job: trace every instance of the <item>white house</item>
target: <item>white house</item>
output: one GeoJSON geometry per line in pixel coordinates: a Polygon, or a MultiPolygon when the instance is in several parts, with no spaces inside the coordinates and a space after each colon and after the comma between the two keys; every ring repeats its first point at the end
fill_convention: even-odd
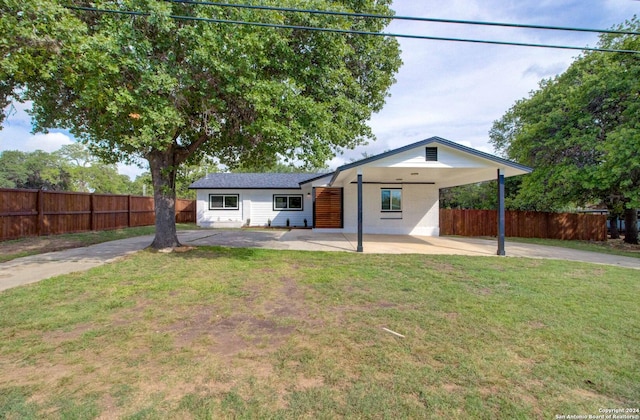
{"type": "Polygon", "coordinates": [[[439,236],[439,189],[495,179],[502,180],[506,177],[530,173],[531,168],[437,137],[433,137],[416,143],[339,167],[336,171],[325,174],[211,174],[191,184],[190,188],[197,190],[197,224],[204,227],[253,226],[304,226],[325,232],[400,234],[439,236]]]}

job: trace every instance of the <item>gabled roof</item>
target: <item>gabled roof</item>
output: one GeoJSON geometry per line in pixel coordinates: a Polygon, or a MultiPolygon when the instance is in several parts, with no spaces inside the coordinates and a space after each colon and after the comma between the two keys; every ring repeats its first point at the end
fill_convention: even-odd
{"type": "MultiPolygon", "coordinates": [[[[455,170],[455,177],[452,172],[443,173],[441,168],[430,168],[421,175],[424,179],[415,179],[419,181],[431,183],[437,180],[440,186],[462,185],[465,183],[478,182],[489,179],[494,179],[495,169],[493,173],[489,173],[492,167],[505,167],[507,177],[531,172],[532,168],[438,137],[432,137],[427,139],[374,156],[340,166],[335,172],[323,173],[212,173],[190,185],[189,189],[300,189],[302,185],[322,178],[332,176],[329,185],[333,185],[341,174],[343,178],[354,176],[355,168],[415,149],[431,145],[439,145],[456,150],[478,160],[478,158],[492,163],[480,172],[478,168],[460,168],[444,169],[448,171],[455,170]]],[[[388,177],[385,171],[384,177],[388,177]]]]}
{"type": "Polygon", "coordinates": [[[301,184],[329,175],[325,173],[312,173],[308,174],[294,173],[212,173],[192,183],[189,187],[191,189],[300,189],[301,184]]]}
{"type": "Polygon", "coordinates": [[[424,140],[401,147],[384,153],[373,156],[347,164],[340,166],[333,174],[330,184],[334,182],[341,172],[383,159],[402,153],[415,148],[422,147],[435,143],[455,149],[473,156],[489,160],[504,166],[510,167],[528,173],[532,172],[533,169],[524,165],[486,153],[454,142],[440,137],[435,136],[424,140]]]}

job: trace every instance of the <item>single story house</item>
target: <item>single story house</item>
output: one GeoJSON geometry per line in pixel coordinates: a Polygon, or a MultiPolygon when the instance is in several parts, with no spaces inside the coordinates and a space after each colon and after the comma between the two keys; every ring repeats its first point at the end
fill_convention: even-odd
{"type": "Polygon", "coordinates": [[[249,173],[213,173],[191,184],[189,188],[197,190],[197,226],[206,227],[277,226],[308,227],[318,231],[369,234],[400,234],[430,236],[439,236],[439,189],[495,179],[501,180],[498,189],[504,191],[504,178],[532,172],[531,168],[437,137],[433,137],[422,141],[338,167],[334,172],[313,174],[249,173]]]}

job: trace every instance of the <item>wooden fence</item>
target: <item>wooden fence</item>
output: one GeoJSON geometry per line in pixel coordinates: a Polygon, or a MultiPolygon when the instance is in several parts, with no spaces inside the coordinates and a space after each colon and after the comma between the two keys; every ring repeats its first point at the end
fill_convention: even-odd
{"type": "MultiPolygon", "coordinates": [[[[505,211],[505,233],[507,237],[539,238],[570,240],[607,241],[607,219],[605,215],[561,213],[533,212],[505,211]]],[[[497,236],[497,210],[472,210],[440,209],[440,235],[476,236],[497,236]]]]}
{"type": "MultiPolygon", "coordinates": [[[[155,224],[154,202],[152,197],[122,195],[96,194],[34,190],[0,189],[0,240],[16,239],[22,237],[104,230],[151,225],[155,224]]],[[[195,201],[178,199],[176,203],[176,223],[196,223],[195,201]]]]}

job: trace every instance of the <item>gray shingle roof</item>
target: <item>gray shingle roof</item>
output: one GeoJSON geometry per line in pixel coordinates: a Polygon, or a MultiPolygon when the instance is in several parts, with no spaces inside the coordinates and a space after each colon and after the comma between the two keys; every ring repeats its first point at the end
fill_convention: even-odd
{"type": "Polygon", "coordinates": [[[309,174],[291,173],[213,173],[192,183],[189,187],[191,189],[300,189],[300,184],[331,174],[323,173],[313,173],[309,174]]]}

